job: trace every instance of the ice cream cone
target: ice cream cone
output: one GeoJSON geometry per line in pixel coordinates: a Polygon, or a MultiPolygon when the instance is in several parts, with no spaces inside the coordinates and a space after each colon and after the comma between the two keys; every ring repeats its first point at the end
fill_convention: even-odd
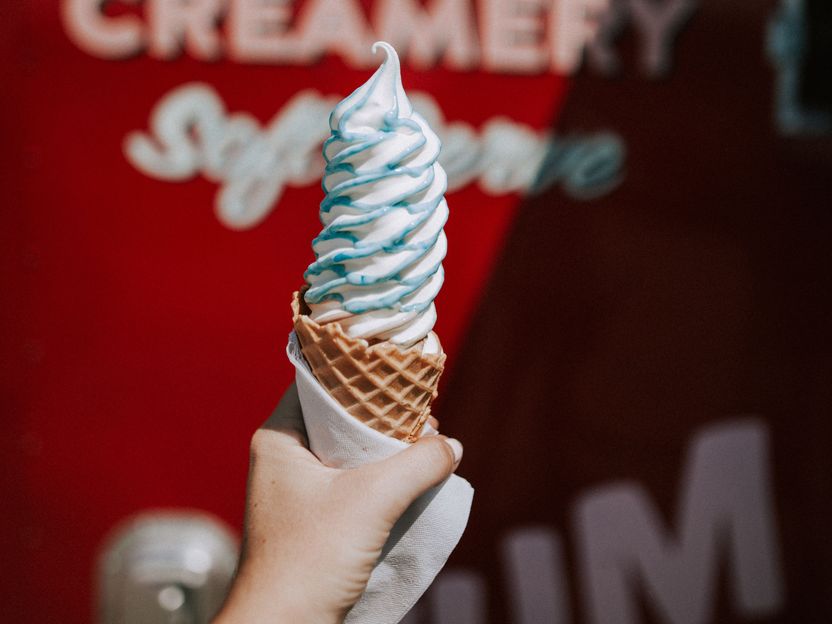
{"type": "Polygon", "coordinates": [[[411,442],[418,438],[425,423],[430,416],[430,406],[437,393],[438,380],[444,368],[445,354],[441,351],[435,354],[423,354],[421,342],[404,350],[387,341],[370,345],[366,340],[349,337],[337,321],[321,325],[311,319],[302,296],[296,291],[292,299],[293,322],[304,356],[317,379],[333,398],[349,413],[367,425],[388,436],[411,442]]]}

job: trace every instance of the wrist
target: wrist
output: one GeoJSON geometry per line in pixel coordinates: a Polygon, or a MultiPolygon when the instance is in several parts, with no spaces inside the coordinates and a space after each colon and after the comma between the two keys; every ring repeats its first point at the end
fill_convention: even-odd
{"type": "Polygon", "coordinates": [[[258,599],[250,600],[246,598],[232,600],[225,604],[213,621],[213,624],[281,624],[285,623],[312,624],[341,624],[340,621],[320,617],[306,609],[280,603],[279,598],[275,597],[268,601],[258,599]]]}
{"type": "Polygon", "coordinates": [[[281,624],[285,623],[300,624],[342,624],[343,617],[321,612],[320,605],[315,605],[313,600],[306,600],[302,591],[294,590],[274,577],[266,574],[261,574],[243,569],[234,580],[231,590],[222,608],[213,621],[213,624],[281,624]]]}

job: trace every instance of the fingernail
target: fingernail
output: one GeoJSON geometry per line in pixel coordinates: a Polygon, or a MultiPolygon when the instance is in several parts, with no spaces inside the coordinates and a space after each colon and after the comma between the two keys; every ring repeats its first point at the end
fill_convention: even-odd
{"type": "Polygon", "coordinates": [[[451,438],[447,438],[446,441],[451,448],[453,452],[455,463],[459,463],[462,457],[463,453],[463,448],[461,444],[458,440],[451,438]]]}

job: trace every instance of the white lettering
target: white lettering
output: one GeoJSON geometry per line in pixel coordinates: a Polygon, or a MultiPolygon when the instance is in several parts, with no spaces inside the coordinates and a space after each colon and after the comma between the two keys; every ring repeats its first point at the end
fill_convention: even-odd
{"type": "MultiPolygon", "coordinates": [[[[286,186],[305,186],[319,179],[323,164],[319,146],[329,134],[328,115],[339,98],[306,91],[296,94],[264,129],[251,115],[237,113],[229,115],[217,94],[206,84],[189,84],[176,89],[160,100],[150,116],[149,133],[133,132],[126,137],[124,147],[126,157],[136,168],[152,177],[173,181],[186,180],[199,173],[221,185],[215,208],[220,221],[231,229],[251,228],[261,222],[277,204],[286,186]]],[[[576,158],[572,149],[569,164],[549,155],[563,153],[558,139],[545,132],[539,132],[504,118],[493,119],[485,124],[480,135],[464,122],[446,122],[434,100],[425,94],[412,93],[413,106],[422,113],[444,142],[440,159],[448,175],[449,191],[477,180],[484,191],[493,194],[539,191],[543,185],[561,181],[566,189],[573,185],[581,190],[589,184],[603,184],[606,180],[586,177],[581,169],[587,158],[576,158]],[[556,169],[557,176],[540,176],[541,167],[544,162],[556,169]]],[[[616,176],[617,170],[606,168],[616,176]]]]}
{"type": "Polygon", "coordinates": [[[203,60],[213,60],[219,57],[221,52],[221,45],[215,22],[224,4],[223,0],[150,0],[147,6],[147,13],[150,30],[150,54],[161,59],[169,59],[178,56],[184,48],[192,58],[203,60]]]}
{"type": "Polygon", "coordinates": [[[476,27],[469,0],[435,0],[425,7],[417,0],[382,0],[375,3],[374,26],[379,38],[391,43],[401,55],[407,54],[409,59],[417,68],[431,68],[444,53],[449,67],[462,70],[474,67],[478,61],[479,54],[476,27]]]}
{"type": "Polygon", "coordinates": [[[642,55],[642,65],[649,76],[658,77],[667,73],[671,65],[671,45],[682,26],[693,13],[696,6],[696,0],[666,0],[659,2],[652,0],[629,0],[629,7],[636,26],[642,34],[644,45],[642,55]]]}
{"type": "Polygon", "coordinates": [[[626,149],[622,140],[613,133],[604,132],[588,136],[566,137],[551,143],[544,159],[539,168],[539,173],[530,189],[530,193],[537,193],[559,182],[570,196],[581,199],[590,199],[608,193],[622,181],[622,171],[626,157],[626,149]]]}
{"type": "Polygon", "coordinates": [[[634,624],[642,621],[641,605],[654,609],[651,619],[669,624],[714,622],[718,614],[714,612],[719,570],[729,577],[720,581],[731,593],[737,621],[769,619],[783,607],[785,599],[774,513],[767,426],[757,419],[743,419],[713,425],[696,434],[689,445],[676,516],[678,539],[666,532],[647,494],[637,484],[614,484],[584,493],[573,507],[576,555],[585,609],[583,618],[570,616],[566,561],[561,534],[547,527],[521,527],[510,529],[500,548],[507,612],[488,617],[485,579],[475,570],[461,569],[440,573],[429,593],[414,608],[401,624],[455,624],[496,619],[522,624],[568,624],[579,619],[597,624],[634,624]]]}
{"type": "Polygon", "coordinates": [[[634,624],[640,621],[636,595],[644,595],[663,620],[672,624],[699,624],[712,621],[719,559],[727,554],[736,613],[756,617],[772,613],[783,604],[784,595],[775,527],[767,431],[760,421],[750,420],[723,424],[703,431],[692,443],[686,464],[676,517],[678,538],[666,532],[658,513],[645,491],[637,484],[611,485],[584,495],[575,506],[574,518],[578,544],[583,597],[588,620],[597,624],[634,624]],[[637,594],[636,582],[641,580],[647,591],[637,594]]]}
{"type": "MultiPolygon", "coordinates": [[[[491,72],[532,74],[546,71],[571,72],[578,68],[583,48],[592,39],[598,12],[609,0],[400,0],[376,0],[370,4],[371,24],[358,0],[228,0],[120,0],[125,4],[143,4],[145,24],[139,15],[108,16],[104,10],[109,0],[63,0],[62,13],[67,34],[80,48],[101,58],[123,58],[146,50],[155,59],[170,60],[184,52],[198,60],[214,60],[226,53],[234,61],[250,63],[308,64],[326,54],[338,55],[351,67],[366,68],[374,62],[368,46],[377,39],[390,40],[417,68],[431,68],[441,61],[452,70],[470,70],[481,66],[491,72]]],[[[660,11],[653,19],[665,24],[671,17],[660,11]]]]}
{"type": "Polygon", "coordinates": [[[291,0],[238,0],[231,4],[228,20],[229,53],[232,59],[240,62],[299,63],[304,60],[297,36],[290,32],[290,25],[292,17],[291,0]]]}
{"type": "Polygon", "coordinates": [[[375,39],[370,34],[362,7],[353,0],[310,0],[299,24],[300,42],[306,59],[314,60],[328,53],[335,53],[357,67],[364,67],[372,63],[372,54],[369,48],[375,39]]]}
{"type": "MultiPolygon", "coordinates": [[[[63,0],[61,13],[65,29],[70,39],[84,51],[94,56],[107,59],[116,59],[125,58],[140,53],[144,48],[145,43],[142,20],[133,15],[124,15],[117,17],[106,17],[102,11],[106,0],[63,0]]],[[[125,4],[137,2],[135,0],[122,0],[125,4]]]]}
{"type": "Polygon", "coordinates": [[[548,0],[481,0],[481,24],[484,66],[488,71],[516,73],[540,73],[547,64],[542,15],[548,0]]]}
{"type": "Polygon", "coordinates": [[[487,594],[484,581],[480,575],[466,570],[454,570],[443,572],[434,582],[427,596],[430,605],[431,621],[440,623],[451,622],[455,624],[481,624],[486,621],[487,594]]]}
{"type": "Polygon", "coordinates": [[[550,15],[550,29],[552,66],[557,73],[568,74],[573,73],[580,67],[585,46],[595,38],[599,24],[608,9],[609,0],[556,0],[550,15]]]}
{"type": "Polygon", "coordinates": [[[540,166],[549,148],[549,142],[541,139],[540,135],[527,126],[520,126],[505,118],[495,118],[486,123],[482,132],[482,157],[478,165],[481,172],[481,186],[487,191],[493,194],[500,193],[502,189],[522,190],[531,187],[539,173],[540,166]],[[518,163],[536,163],[533,168],[518,166],[518,163]]]}
{"type": "Polygon", "coordinates": [[[586,48],[587,56],[592,68],[604,75],[613,75],[620,69],[620,61],[618,55],[613,46],[614,41],[619,35],[626,24],[628,16],[626,4],[626,0],[615,0],[607,2],[608,6],[598,21],[596,33],[587,43],[586,48]]]}
{"type": "Polygon", "coordinates": [[[513,530],[502,544],[503,561],[507,574],[507,591],[512,613],[511,622],[518,624],[569,624],[571,617],[569,612],[568,589],[565,573],[565,564],[561,539],[554,531],[543,528],[525,528],[513,530]]]}
{"type": "Polygon", "coordinates": [[[128,134],[124,146],[132,164],[147,175],[164,180],[179,181],[188,179],[195,175],[202,163],[199,145],[191,135],[191,130],[198,130],[202,141],[217,137],[225,110],[208,85],[192,84],[177,89],[161,99],[151,115],[150,124],[152,136],[136,133],[128,134]]]}
{"type": "Polygon", "coordinates": [[[188,179],[199,171],[222,185],[216,204],[216,213],[222,223],[232,229],[246,229],[261,222],[278,201],[286,184],[303,186],[314,182],[323,167],[319,146],[328,133],[327,116],[335,102],[334,98],[325,99],[310,91],[298,93],[264,130],[250,115],[238,114],[227,117],[222,102],[209,86],[196,84],[179,88],[160,101],[151,117],[152,137],[138,132],[129,134],[125,141],[125,152],[129,161],[150,176],[170,180],[188,179]]]}

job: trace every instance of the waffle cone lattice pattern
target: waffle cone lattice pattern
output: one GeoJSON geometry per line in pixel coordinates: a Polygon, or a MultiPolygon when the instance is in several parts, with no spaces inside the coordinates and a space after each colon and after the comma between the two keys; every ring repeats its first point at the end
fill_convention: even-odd
{"type": "Polygon", "coordinates": [[[300,311],[304,305],[299,294],[295,292],[292,303],[294,328],[299,339],[302,351],[315,376],[328,392],[347,412],[378,431],[395,438],[407,441],[415,440],[430,414],[430,406],[437,393],[438,380],[444,368],[445,353],[423,355],[419,344],[403,351],[387,341],[369,346],[366,341],[349,337],[337,322],[320,325],[300,311]]]}

